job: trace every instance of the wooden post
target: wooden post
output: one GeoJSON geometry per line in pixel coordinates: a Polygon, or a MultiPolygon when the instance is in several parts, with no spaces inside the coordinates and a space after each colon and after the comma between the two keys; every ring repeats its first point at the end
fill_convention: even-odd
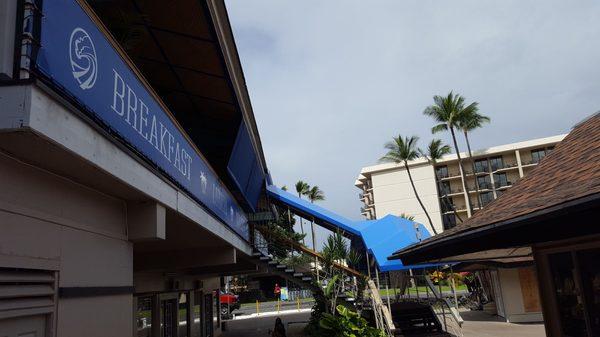
{"type": "MultiPolygon", "coordinates": [[[[290,226],[292,226],[292,230],[293,232],[293,227],[291,221],[291,214],[289,206],[287,207],[288,217],[288,221],[290,226]]],[[[294,247],[292,242],[291,245],[291,256],[293,259],[294,255],[294,247]]],[[[287,283],[287,280],[286,281],[287,283]]]]}
{"type": "Polygon", "coordinates": [[[455,302],[455,306],[457,310],[459,309],[458,304],[456,289],[455,281],[454,279],[454,275],[452,267],[452,265],[450,265],[451,281],[452,290],[455,302]]]}
{"type": "Polygon", "coordinates": [[[390,298],[389,289],[389,271],[386,275],[386,290],[387,304],[389,313],[391,314],[392,311],[391,310],[390,298]]]}
{"type": "MultiPolygon", "coordinates": [[[[316,243],[315,238],[316,238],[314,226],[314,218],[311,218],[311,225],[312,237],[312,241],[313,251],[317,252],[316,247],[316,243]]],[[[315,256],[315,265],[317,282],[319,285],[320,286],[319,267],[318,261],[318,257],[315,256]]]]}
{"type": "Polygon", "coordinates": [[[256,300],[256,307],[257,317],[260,313],[259,306],[259,300],[256,300]]]}

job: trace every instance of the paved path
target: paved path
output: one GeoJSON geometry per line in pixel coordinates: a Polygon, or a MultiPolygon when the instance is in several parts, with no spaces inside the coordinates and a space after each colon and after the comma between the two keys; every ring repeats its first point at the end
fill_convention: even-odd
{"type": "Polygon", "coordinates": [[[464,337],[502,337],[506,336],[519,337],[545,337],[545,331],[543,323],[530,323],[524,324],[508,323],[498,316],[493,316],[481,311],[461,311],[461,317],[464,319],[463,328],[464,337]]]}
{"type": "Polygon", "coordinates": [[[225,337],[269,337],[269,330],[273,330],[276,318],[280,317],[285,325],[287,334],[288,337],[305,337],[302,331],[307,323],[287,324],[293,322],[305,322],[309,320],[310,316],[310,312],[304,312],[302,313],[296,313],[282,314],[279,316],[272,315],[255,317],[250,319],[239,319],[227,321],[226,331],[220,336],[225,337]]]}

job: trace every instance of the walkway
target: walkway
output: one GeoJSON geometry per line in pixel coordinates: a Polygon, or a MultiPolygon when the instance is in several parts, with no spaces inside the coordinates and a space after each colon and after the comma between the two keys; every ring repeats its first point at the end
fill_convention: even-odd
{"type": "MultiPolygon", "coordinates": [[[[225,332],[220,336],[225,337],[269,337],[269,330],[273,330],[275,320],[277,316],[265,316],[267,317],[262,317],[247,319],[243,319],[227,321],[227,327],[225,332]]],[[[306,324],[305,323],[293,324],[287,324],[293,322],[305,322],[309,320],[310,316],[310,312],[305,312],[301,313],[285,314],[279,316],[282,320],[286,328],[287,336],[290,337],[305,337],[303,330],[306,324]]]]}
{"type": "Polygon", "coordinates": [[[543,323],[530,323],[524,324],[508,323],[498,316],[493,316],[481,311],[461,311],[461,317],[464,319],[463,328],[464,337],[502,337],[506,336],[525,337],[546,337],[545,330],[543,323]]]}

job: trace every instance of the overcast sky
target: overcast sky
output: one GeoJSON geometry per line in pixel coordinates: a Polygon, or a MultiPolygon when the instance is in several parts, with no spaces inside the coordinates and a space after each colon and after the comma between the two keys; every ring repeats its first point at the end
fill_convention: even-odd
{"type": "MultiPolygon", "coordinates": [[[[430,132],[432,121],[421,113],[432,101],[432,96],[454,90],[472,101],[480,102],[480,111],[492,118],[492,123],[472,135],[473,147],[479,148],[565,133],[576,123],[600,108],[600,1],[422,1],[337,1],[227,0],[227,5],[269,168],[276,184],[291,186],[300,178],[323,189],[327,199],[322,205],[351,219],[360,219],[360,204],[354,181],[362,167],[375,164],[384,153],[383,144],[395,135],[419,135],[422,147],[433,137],[430,132]]],[[[449,142],[448,135],[435,135],[449,142]]]]}

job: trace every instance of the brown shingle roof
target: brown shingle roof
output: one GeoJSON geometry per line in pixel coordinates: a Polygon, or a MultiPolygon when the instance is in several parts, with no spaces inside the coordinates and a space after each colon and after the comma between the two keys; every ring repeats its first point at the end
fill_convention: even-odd
{"type": "Polygon", "coordinates": [[[525,177],[519,180],[511,188],[481,211],[477,212],[463,223],[440,234],[426,240],[417,245],[399,251],[394,254],[412,252],[425,245],[435,244],[436,241],[498,223],[600,192],[600,112],[576,126],[567,136],[564,140],[557,145],[552,153],[546,156],[534,170],[525,177]]]}

